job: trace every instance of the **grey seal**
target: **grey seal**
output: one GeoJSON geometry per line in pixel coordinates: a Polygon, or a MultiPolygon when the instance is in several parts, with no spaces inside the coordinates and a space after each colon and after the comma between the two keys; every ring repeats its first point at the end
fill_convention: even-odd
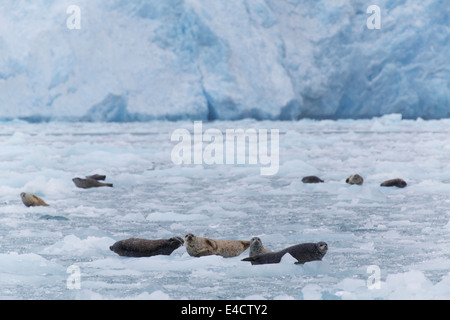
{"type": "Polygon", "coordinates": [[[219,255],[226,258],[240,255],[244,251],[250,246],[250,241],[240,240],[219,240],[207,238],[197,237],[191,233],[185,235],[184,241],[186,249],[189,255],[196,257],[211,255],[219,255]]]}
{"type": "Polygon", "coordinates": [[[323,183],[324,181],[318,177],[316,176],[305,176],[307,177],[303,177],[302,180],[303,183],[323,183]]]}
{"type": "Polygon", "coordinates": [[[249,256],[252,257],[261,254],[274,252],[270,250],[269,250],[264,247],[260,238],[258,237],[253,237],[250,241],[250,245],[249,256]]]}
{"type": "Polygon", "coordinates": [[[361,175],[356,174],[352,175],[346,179],[346,183],[351,184],[362,185],[364,181],[364,179],[360,176],[361,175]]]}
{"type": "Polygon", "coordinates": [[[23,204],[28,207],[41,206],[49,206],[44,200],[33,194],[23,192],[20,194],[23,204]]]}
{"type": "Polygon", "coordinates": [[[391,186],[395,186],[401,188],[403,188],[407,186],[407,183],[402,179],[399,178],[395,179],[387,180],[380,184],[380,186],[391,187],[391,186]]]}
{"type": "Polygon", "coordinates": [[[255,256],[242,259],[242,261],[250,261],[252,265],[265,264],[274,264],[279,263],[284,255],[288,253],[292,256],[297,260],[296,264],[302,264],[310,261],[321,260],[328,250],[328,246],[325,242],[321,241],[317,243],[305,243],[294,245],[285,249],[278,251],[270,253],[260,254],[255,256]]]}
{"type": "Polygon", "coordinates": [[[94,175],[86,176],[86,178],[81,178],[77,177],[72,179],[72,180],[77,187],[80,188],[86,189],[96,187],[113,187],[113,184],[100,182],[100,180],[105,180],[107,176],[103,175],[95,174],[94,175]]]}
{"type": "Polygon", "coordinates": [[[169,239],[162,239],[152,240],[136,238],[131,238],[115,242],[112,246],[109,247],[111,251],[116,253],[121,256],[136,257],[148,257],[158,255],[169,255],[176,249],[183,245],[184,241],[181,237],[173,237],[169,239]]]}

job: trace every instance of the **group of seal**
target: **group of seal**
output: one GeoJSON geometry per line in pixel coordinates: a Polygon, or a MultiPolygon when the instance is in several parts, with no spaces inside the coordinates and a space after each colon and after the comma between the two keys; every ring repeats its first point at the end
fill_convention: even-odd
{"type": "MultiPolygon", "coordinates": [[[[96,174],[88,176],[84,178],[78,178],[78,177],[71,179],[77,187],[85,189],[96,187],[113,187],[113,184],[100,182],[106,179],[105,175],[96,174]]],[[[31,193],[22,192],[20,195],[21,199],[25,206],[29,207],[42,206],[49,206],[44,200],[37,196],[31,193]]]]}
{"type": "Polygon", "coordinates": [[[218,255],[226,258],[238,256],[250,247],[249,257],[241,260],[244,261],[250,261],[252,265],[265,264],[272,264],[279,263],[284,255],[288,253],[297,260],[296,264],[301,264],[311,261],[321,260],[328,250],[328,245],[323,241],[316,243],[305,243],[294,245],[279,251],[272,251],[263,247],[260,237],[253,237],[250,241],[242,240],[222,240],[200,237],[196,236],[191,233],[187,233],[183,239],[179,237],[174,237],[167,239],[150,240],[137,238],[131,238],[118,241],[109,247],[109,249],[121,256],[134,257],[149,257],[157,255],[169,255],[176,249],[184,244],[189,255],[195,257],[199,257],[213,255],[218,255]]]}
{"type": "MultiPolygon", "coordinates": [[[[403,188],[407,186],[407,184],[404,180],[400,178],[386,180],[379,185],[385,187],[390,187],[394,186],[399,188],[403,188]]],[[[352,175],[346,179],[346,183],[353,185],[362,185],[364,181],[363,177],[362,177],[358,174],[354,174],[352,175]]],[[[322,183],[325,181],[316,176],[306,176],[302,178],[302,182],[305,183],[322,183]]]]}

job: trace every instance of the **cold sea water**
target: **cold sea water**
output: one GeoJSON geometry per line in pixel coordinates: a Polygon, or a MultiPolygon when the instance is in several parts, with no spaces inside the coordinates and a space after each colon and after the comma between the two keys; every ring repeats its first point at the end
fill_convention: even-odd
{"type": "Polygon", "coordinates": [[[193,122],[103,123],[28,123],[19,121],[3,122],[0,127],[0,299],[270,299],[450,299],[450,120],[403,120],[396,114],[368,120],[313,121],[304,119],[297,122],[248,121],[203,123],[203,131],[213,128],[225,134],[227,129],[279,129],[279,168],[274,175],[261,175],[261,164],[174,164],[171,152],[178,143],[171,140],[172,132],[181,128],[193,132],[193,122]],[[182,246],[169,255],[140,258],[121,257],[108,249],[116,241],[132,237],[155,239],[183,236],[187,233],[209,238],[250,240],[253,236],[259,236],[267,249],[278,250],[298,243],[326,241],[329,249],[323,260],[299,265],[288,255],[278,264],[254,266],[240,260],[248,256],[248,249],[238,257],[224,258],[219,256],[191,257],[182,246]],[[114,184],[114,188],[78,189],[71,179],[96,173],[106,175],[106,181],[114,184]],[[34,193],[45,200],[50,207],[25,207],[20,198],[20,192],[34,193]],[[408,184],[405,189],[380,187],[380,183],[390,178],[403,178],[408,184]],[[365,178],[362,186],[345,184],[346,178],[356,172],[365,178]],[[303,184],[301,178],[308,175],[318,175],[325,183],[303,184]]]}

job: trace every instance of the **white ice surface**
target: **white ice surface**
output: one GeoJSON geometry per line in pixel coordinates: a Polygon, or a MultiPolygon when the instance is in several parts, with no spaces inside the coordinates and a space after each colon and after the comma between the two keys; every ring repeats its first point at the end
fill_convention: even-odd
{"type": "Polygon", "coordinates": [[[430,121],[411,121],[392,115],[370,120],[271,122],[242,121],[203,123],[203,129],[252,128],[280,129],[280,170],[275,176],[261,176],[258,167],[253,165],[174,165],[169,157],[175,144],[169,140],[174,129],[182,128],[193,129],[191,122],[162,122],[123,124],[81,124],[53,123],[29,124],[18,121],[1,123],[0,131],[0,298],[5,299],[393,299],[450,299],[450,250],[448,235],[450,228],[450,128],[450,120],[430,121]],[[217,256],[194,258],[182,246],[169,255],[146,258],[124,258],[108,250],[115,241],[131,237],[153,239],[183,236],[189,232],[202,236],[220,239],[248,239],[259,236],[267,248],[276,250],[301,242],[326,241],[330,249],[322,261],[296,265],[287,256],[280,264],[254,266],[240,260],[248,255],[248,250],[239,257],[225,259],[217,256]],[[115,187],[89,190],[77,189],[70,179],[94,173],[105,174],[115,187]],[[43,197],[50,207],[25,208],[18,195],[23,191],[43,197]],[[77,265],[81,270],[80,289],[69,289],[67,267],[77,265]],[[405,179],[409,185],[403,189],[379,187],[383,180],[397,177],[405,179]],[[380,271],[380,289],[370,289],[368,266],[378,266],[380,271]],[[349,186],[344,180],[353,173],[360,173],[366,179],[363,186],[349,186]],[[301,177],[312,174],[320,176],[326,183],[311,185],[301,183],[301,177]]]}

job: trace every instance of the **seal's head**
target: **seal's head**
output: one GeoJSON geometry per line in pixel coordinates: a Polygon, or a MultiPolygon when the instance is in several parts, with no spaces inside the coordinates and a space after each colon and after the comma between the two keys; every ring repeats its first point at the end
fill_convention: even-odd
{"type": "Polygon", "coordinates": [[[327,253],[328,247],[327,243],[326,243],[322,241],[321,241],[317,243],[317,247],[319,251],[323,254],[327,253]]]}
{"type": "Polygon", "coordinates": [[[22,199],[26,196],[26,193],[24,192],[23,191],[20,195],[22,199]]]}
{"type": "Polygon", "coordinates": [[[189,233],[185,235],[184,240],[186,242],[190,242],[196,237],[191,233],[189,233]]]}
{"type": "Polygon", "coordinates": [[[173,237],[168,240],[172,243],[172,244],[180,246],[183,245],[184,241],[181,237],[173,237]]]}
{"type": "Polygon", "coordinates": [[[407,183],[403,180],[399,179],[398,184],[397,186],[402,188],[407,186],[407,183]]]}
{"type": "Polygon", "coordinates": [[[251,246],[253,244],[262,244],[262,242],[260,238],[258,237],[253,237],[254,238],[251,238],[250,242],[251,246]]]}

